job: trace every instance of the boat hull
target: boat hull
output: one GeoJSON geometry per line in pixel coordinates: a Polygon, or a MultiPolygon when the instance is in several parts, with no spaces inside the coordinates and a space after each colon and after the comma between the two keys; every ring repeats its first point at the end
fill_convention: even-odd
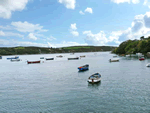
{"type": "Polygon", "coordinates": [[[11,59],[9,60],[14,59],[18,59],[20,57],[13,57],[11,58],[7,58],[8,60],[11,59]]]}
{"type": "Polygon", "coordinates": [[[47,60],[54,60],[54,58],[44,58],[47,60]]]}
{"type": "Polygon", "coordinates": [[[40,63],[40,61],[27,61],[27,64],[31,64],[40,63]]]}
{"type": "Polygon", "coordinates": [[[143,58],[138,59],[141,61],[146,60],[143,58]]]}
{"type": "Polygon", "coordinates": [[[78,60],[80,58],[78,57],[74,58],[68,58],[68,60],[78,60]]]}
{"type": "Polygon", "coordinates": [[[89,69],[89,65],[87,63],[86,65],[79,67],[78,68],[79,71],[85,71],[89,69]]]}
{"type": "Polygon", "coordinates": [[[22,61],[19,59],[12,59],[9,61],[13,62],[22,61]]]}
{"type": "Polygon", "coordinates": [[[97,79],[89,79],[88,82],[91,83],[99,83],[101,80],[101,78],[97,79]]]}
{"type": "Polygon", "coordinates": [[[146,65],[146,67],[150,67],[150,63],[146,65]]]}

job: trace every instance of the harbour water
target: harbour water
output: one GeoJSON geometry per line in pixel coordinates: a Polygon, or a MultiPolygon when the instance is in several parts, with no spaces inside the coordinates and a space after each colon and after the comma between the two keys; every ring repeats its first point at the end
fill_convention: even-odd
{"type": "Polygon", "coordinates": [[[135,58],[130,58],[120,57],[120,62],[114,62],[110,63],[108,60],[114,56],[108,52],[97,52],[96,54],[92,53],[75,53],[74,57],[75,56],[86,55],[86,57],[78,60],[72,60],[68,61],[67,58],[73,56],[68,54],[61,54],[65,57],[61,58],[56,58],[56,56],[60,54],[33,55],[18,55],[22,61],[18,62],[11,62],[10,60],[6,60],[6,58],[11,56],[3,56],[3,58],[0,62],[0,113],[90,113],[109,112],[113,113],[120,112],[131,113],[135,112],[140,113],[150,113],[150,68],[146,67],[146,63],[150,63],[150,59],[146,59],[145,61],[140,61],[135,58]],[[98,84],[88,84],[87,80],[89,76],[97,72],[102,75],[102,81],[98,84]],[[44,63],[36,64],[27,64],[26,60],[39,60],[40,57],[53,57],[56,59],[53,61],[44,61],[44,63]],[[89,70],[84,72],[78,72],[77,67],[84,65],[85,64],[89,64],[89,70]]]}

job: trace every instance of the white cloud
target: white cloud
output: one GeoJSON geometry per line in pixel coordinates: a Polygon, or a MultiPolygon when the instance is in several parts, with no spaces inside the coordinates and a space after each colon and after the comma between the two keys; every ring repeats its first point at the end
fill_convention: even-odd
{"type": "Polygon", "coordinates": [[[28,42],[30,41],[26,42],[28,41],[20,41],[12,40],[0,39],[0,46],[3,47],[8,47],[23,46],[29,46],[44,47],[63,47],[72,46],[76,46],[81,45],[79,46],[84,45],[88,45],[85,43],[81,44],[76,42],[69,42],[63,41],[60,43],[55,44],[53,43],[47,42],[46,44],[44,43],[28,42]]]}
{"type": "Polygon", "coordinates": [[[5,36],[5,33],[2,31],[0,31],[0,36],[5,36]]]}
{"type": "Polygon", "coordinates": [[[145,0],[143,4],[143,5],[147,5],[148,1],[149,0],[145,0]]]}
{"type": "Polygon", "coordinates": [[[17,33],[9,32],[5,32],[5,36],[10,36],[19,37],[23,38],[24,36],[24,35],[17,33]]]}
{"type": "Polygon", "coordinates": [[[135,4],[136,4],[140,3],[140,0],[132,0],[132,3],[135,4]]]}
{"type": "Polygon", "coordinates": [[[70,28],[70,32],[72,35],[78,37],[76,36],[80,36],[79,35],[78,31],[75,30],[77,30],[76,23],[72,24],[71,24],[70,28]]]}
{"type": "Polygon", "coordinates": [[[71,33],[72,35],[77,37],[78,35],[79,37],[79,33],[76,31],[71,31],[71,33]]]}
{"type": "Polygon", "coordinates": [[[93,11],[92,8],[87,7],[85,10],[85,12],[91,13],[92,15],[93,11]]]}
{"type": "Polygon", "coordinates": [[[66,8],[71,9],[75,9],[76,0],[58,0],[59,3],[64,4],[66,8]]]}
{"type": "Polygon", "coordinates": [[[80,14],[83,15],[84,15],[83,11],[79,11],[80,14]]]}
{"type": "Polygon", "coordinates": [[[94,34],[90,31],[85,31],[82,33],[86,35],[85,42],[90,45],[94,45],[92,44],[97,45],[105,45],[108,41],[107,37],[106,39],[106,34],[102,31],[98,32],[100,33],[94,34]]]}
{"type": "Polygon", "coordinates": [[[57,44],[55,44],[47,42],[50,48],[51,47],[62,47],[75,46],[80,46],[83,45],[81,46],[89,45],[85,43],[81,44],[77,42],[70,42],[62,41],[61,43],[57,44]]]}
{"type": "Polygon", "coordinates": [[[71,30],[77,30],[76,23],[72,24],[71,23],[71,27],[70,25],[71,30]]]}
{"type": "Polygon", "coordinates": [[[37,40],[37,38],[36,35],[35,37],[33,33],[29,33],[28,38],[33,40],[37,40]]]}
{"type": "Polygon", "coordinates": [[[126,3],[126,2],[130,4],[131,1],[133,4],[137,4],[140,3],[140,0],[110,0],[113,2],[118,4],[122,3],[126,3]]]}
{"type": "Polygon", "coordinates": [[[53,40],[56,40],[56,38],[52,36],[48,37],[45,39],[51,41],[53,40]]]}
{"type": "Polygon", "coordinates": [[[126,2],[130,3],[130,0],[110,0],[113,2],[118,4],[126,2]]]}
{"type": "Polygon", "coordinates": [[[28,21],[23,22],[19,21],[20,22],[12,22],[11,25],[14,26],[17,31],[22,32],[36,32],[34,31],[41,32],[46,32],[49,30],[43,29],[43,26],[38,25],[40,24],[34,24],[26,22],[28,21]]]}
{"type": "Polygon", "coordinates": [[[0,26],[0,29],[9,30],[13,29],[11,27],[7,25],[8,26],[0,26]]]}
{"type": "Polygon", "coordinates": [[[25,9],[26,5],[27,4],[29,0],[0,0],[0,17],[5,19],[9,19],[11,17],[12,13],[12,12],[17,11],[23,11],[21,10],[25,9]]]}

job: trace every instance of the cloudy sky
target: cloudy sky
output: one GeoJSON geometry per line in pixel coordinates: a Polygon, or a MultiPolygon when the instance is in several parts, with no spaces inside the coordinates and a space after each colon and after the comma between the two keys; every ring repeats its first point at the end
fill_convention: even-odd
{"type": "Polygon", "coordinates": [[[73,46],[78,45],[89,45],[100,46],[104,45],[117,46],[123,41],[130,39],[138,39],[142,36],[147,37],[150,33],[150,0],[0,0],[0,47],[28,46],[53,47],[73,46]]]}

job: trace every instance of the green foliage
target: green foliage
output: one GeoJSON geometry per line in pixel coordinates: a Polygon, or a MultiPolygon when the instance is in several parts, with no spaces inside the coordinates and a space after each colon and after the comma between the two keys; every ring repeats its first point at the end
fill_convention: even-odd
{"type": "Polygon", "coordinates": [[[139,52],[145,54],[148,52],[150,52],[150,37],[146,38],[145,39],[143,35],[141,38],[141,40],[129,40],[121,43],[118,48],[113,51],[113,53],[120,54],[134,54],[139,52]]]}

